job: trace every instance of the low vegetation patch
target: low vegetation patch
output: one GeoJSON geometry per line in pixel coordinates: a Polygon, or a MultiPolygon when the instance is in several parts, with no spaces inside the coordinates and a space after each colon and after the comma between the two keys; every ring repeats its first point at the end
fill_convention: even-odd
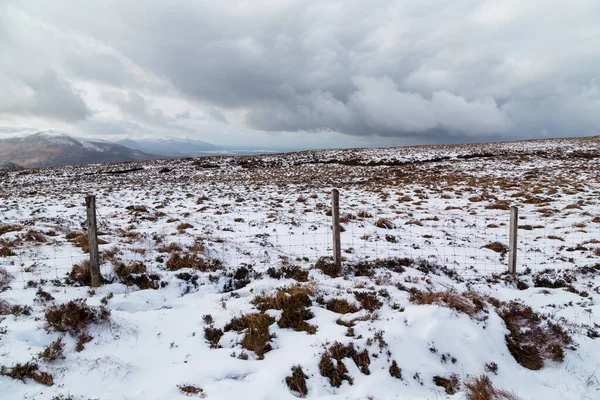
{"type": "Polygon", "coordinates": [[[496,388],[489,377],[485,375],[482,375],[465,382],[464,383],[467,400],[519,400],[519,398],[514,394],[505,390],[496,388]]]}
{"type": "Polygon", "coordinates": [[[344,299],[334,299],[336,298],[330,300],[325,303],[326,309],[339,314],[354,313],[359,311],[358,307],[344,299]]]}
{"type": "Polygon", "coordinates": [[[27,362],[29,363],[22,364],[18,363],[11,367],[2,366],[0,369],[0,375],[7,376],[11,378],[25,382],[26,378],[32,379],[37,382],[43,385],[48,386],[52,386],[54,383],[52,375],[51,375],[46,372],[39,371],[38,363],[32,362],[27,362]]]}
{"type": "Polygon", "coordinates": [[[309,324],[305,321],[312,319],[315,315],[307,308],[312,306],[312,301],[309,296],[313,294],[312,288],[304,286],[295,285],[290,287],[280,289],[272,296],[258,295],[253,301],[257,308],[263,312],[269,309],[274,309],[283,311],[277,325],[282,328],[290,328],[296,331],[304,331],[310,334],[315,334],[317,327],[309,324]]]}
{"type": "Polygon", "coordinates": [[[424,292],[416,290],[411,290],[410,293],[409,300],[415,304],[426,305],[434,304],[452,309],[466,314],[470,316],[474,316],[485,309],[485,303],[482,297],[473,292],[468,292],[461,294],[449,291],[433,292],[424,292]]]}
{"type": "Polygon", "coordinates": [[[103,306],[94,307],[86,305],[86,299],[76,299],[63,304],[49,306],[45,311],[46,327],[49,330],[68,333],[78,337],[78,341],[76,351],[81,351],[86,343],[93,339],[89,334],[89,327],[93,324],[107,324],[110,320],[110,310],[103,306]]]}
{"type": "Polygon", "coordinates": [[[65,359],[64,351],[65,345],[62,340],[62,338],[60,338],[48,345],[39,355],[40,358],[46,361],[51,362],[59,360],[65,359]]]}
{"type": "Polygon", "coordinates": [[[340,267],[336,265],[332,257],[322,257],[318,259],[316,265],[315,263],[315,268],[321,270],[325,274],[333,278],[341,276],[342,271],[340,267]]]}
{"type": "Polygon", "coordinates": [[[240,332],[245,331],[245,334],[241,344],[243,348],[254,352],[260,359],[264,358],[264,354],[271,350],[272,348],[270,344],[271,336],[269,333],[269,328],[275,321],[273,318],[263,313],[255,313],[233,318],[224,328],[225,331],[236,330],[234,331],[240,332]]]}
{"type": "Polygon", "coordinates": [[[370,374],[369,366],[370,364],[370,359],[367,348],[360,352],[355,348],[353,343],[345,345],[339,342],[334,342],[322,356],[319,365],[319,370],[321,375],[328,378],[332,386],[339,388],[344,380],[348,381],[349,385],[353,383],[353,379],[347,374],[348,370],[343,361],[344,358],[351,358],[362,373],[366,375],[370,374]]]}
{"type": "Polygon", "coordinates": [[[433,379],[434,384],[437,386],[443,387],[448,395],[452,395],[456,394],[460,385],[457,374],[452,374],[448,377],[434,376],[433,379]]]}
{"type": "Polygon", "coordinates": [[[572,344],[572,337],[559,325],[554,323],[533,310],[528,306],[516,301],[512,301],[501,305],[498,309],[498,314],[504,321],[510,333],[505,338],[508,349],[518,363],[527,369],[538,370],[543,367],[545,358],[557,362],[562,362],[564,358],[564,349],[572,344]]]}
{"type": "Polygon", "coordinates": [[[380,308],[383,304],[379,299],[378,301],[377,295],[373,293],[369,292],[355,292],[354,295],[356,299],[361,305],[363,309],[367,310],[372,312],[380,308]]]}
{"type": "Polygon", "coordinates": [[[291,368],[292,374],[291,376],[286,377],[285,381],[290,390],[294,393],[299,397],[305,397],[308,392],[306,381],[308,377],[303,371],[301,366],[298,365],[291,368]]]}
{"type": "Polygon", "coordinates": [[[203,256],[193,252],[181,254],[178,252],[173,252],[166,264],[167,269],[171,271],[176,271],[185,268],[195,269],[202,272],[214,272],[222,268],[222,264],[220,260],[214,259],[209,259],[203,256]]]}

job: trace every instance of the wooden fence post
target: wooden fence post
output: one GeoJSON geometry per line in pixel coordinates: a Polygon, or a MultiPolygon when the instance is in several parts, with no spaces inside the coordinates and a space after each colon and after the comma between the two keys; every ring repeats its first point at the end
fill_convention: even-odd
{"type": "Polygon", "coordinates": [[[511,275],[516,279],[517,259],[517,242],[518,220],[518,207],[512,206],[510,209],[510,213],[509,252],[508,268],[511,275]]]}
{"type": "Polygon", "coordinates": [[[88,237],[90,261],[91,287],[99,287],[101,281],[99,263],[98,241],[97,234],[96,213],[95,196],[91,195],[85,197],[86,204],[88,237]]]}
{"type": "Polygon", "coordinates": [[[340,230],[339,203],[339,191],[336,189],[332,189],[332,219],[333,241],[333,256],[334,262],[337,268],[341,270],[341,253],[340,230]]]}

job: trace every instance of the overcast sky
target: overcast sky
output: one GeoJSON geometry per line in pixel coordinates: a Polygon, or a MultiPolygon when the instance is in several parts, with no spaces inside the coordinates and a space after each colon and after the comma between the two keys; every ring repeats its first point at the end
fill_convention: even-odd
{"type": "Polygon", "coordinates": [[[219,145],[310,148],[484,141],[506,139],[599,135],[600,131],[600,4],[597,0],[448,0],[372,1],[283,0],[213,1],[117,0],[0,0],[0,133],[25,127],[62,130],[76,135],[103,138],[136,138],[150,136],[172,136],[202,139],[219,145]]]}

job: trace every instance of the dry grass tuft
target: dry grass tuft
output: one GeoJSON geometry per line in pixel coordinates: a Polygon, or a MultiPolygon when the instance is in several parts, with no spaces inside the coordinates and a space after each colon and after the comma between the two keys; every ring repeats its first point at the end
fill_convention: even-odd
{"type": "Polygon", "coordinates": [[[389,368],[389,372],[390,376],[394,377],[398,379],[402,380],[402,369],[398,366],[396,361],[394,360],[393,359],[392,363],[389,368]]]}
{"type": "Polygon", "coordinates": [[[338,299],[334,298],[326,302],[326,309],[333,312],[340,314],[354,313],[359,311],[359,308],[345,299],[338,299]]]}
{"type": "Polygon", "coordinates": [[[39,357],[49,362],[65,359],[64,350],[66,345],[62,342],[62,338],[60,338],[48,345],[39,355],[39,357]]]}
{"type": "Polygon", "coordinates": [[[423,292],[415,290],[410,291],[410,301],[414,303],[423,305],[430,304],[434,304],[449,308],[466,314],[473,317],[485,308],[485,304],[483,298],[475,293],[471,292],[468,292],[461,294],[449,291],[435,292],[423,292]]]}
{"type": "Polygon", "coordinates": [[[269,326],[275,322],[273,318],[263,313],[254,313],[234,318],[225,326],[224,330],[227,331],[234,330],[240,332],[245,330],[245,335],[242,341],[242,347],[248,350],[255,352],[260,359],[264,358],[264,354],[273,349],[269,343],[271,336],[269,333],[269,326]]]}
{"type": "Polygon", "coordinates": [[[193,385],[185,384],[187,385],[178,385],[179,390],[184,394],[188,396],[198,396],[202,398],[205,398],[206,396],[203,389],[195,386],[193,385]]]}
{"type": "Polygon", "coordinates": [[[499,242],[493,242],[483,246],[483,247],[496,252],[499,253],[503,254],[507,253],[509,249],[507,245],[499,242]]]}
{"type": "Polygon", "coordinates": [[[308,392],[306,381],[308,377],[303,371],[301,366],[298,365],[291,368],[292,374],[291,376],[286,377],[285,381],[287,385],[291,391],[297,394],[297,396],[302,398],[306,396],[308,392]]]}
{"type": "Polygon", "coordinates": [[[63,304],[49,306],[45,311],[46,325],[46,329],[62,332],[66,332],[76,336],[83,333],[87,333],[89,325],[94,324],[102,324],[110,322],[110,310],[103,306],[95,307],[88,306],[85,299],[76,299],[63,304]]]}
{"type": "Polygon", "coordinates": [[[363,309],[367,310],[372,312],[380,308],[384,304],[378,300],[376,294],[368,292],[355,292],[354,295],[356,299],[361,305],[363,309]]]}
{"type": "Polygon", "coordinates": [[[489,377],[485,375],[480,376],[472,379],[464,383],[467,400],[519,400],[519,398],[514,394],[510,392],[495,388],[489,377]]]}
{"type": "Polygon", "coordinates": [[[379,227],[377,228],[388,229],[392,229],[394,228],[394,224],[389,219],[385,218],[380,218],[375,222],[375,226],[379,227]]]}
{"type": "Polygon", "coordinates": [[[219,346],[219,342],[224,333],[223,334],[223,330],[209,326],[204,329],[205,338],[209,343],[211,348],[218,348],[219,346]]]}
{"type": "Polygon", "coordinates": [[[307,307],[313,306],[310,296],[314,295],[314,290],[307,286],[294,285],[290,287],[279,289],[276,294],[272,296],[260,295],[254,298],[253,303],[263,312],[269,309],[275,309],[283,311],[281,316],[278,322],[278,326],[282,328],[290,328],[296,331],[305,331],[310,334],[314,334],[318,328],[305,322],[311,319],[315,316],[307,307]]]}
{"type": "Polygon", "coordinates": [[[7,272],[5,268],[1,267],[0,268],[0,292],[2,292],[8,289],[11,279],[12,281],[12,276],[7,272]]]}
{"type": "Polygon", "coordinates": [[[340,267],[335,264],[332,257],[320,257],[315,265],[315,268],[321,270],[325,274],[333,278],[341,276],[342,271],[340,267]]]}
{"type": "Polygon", "coordinates": [[[528,306],[516,301],[511,301],[500,306],[497,311],[499,316],[503,319],[510,333],[505,338],[508,349],[518,363],[524,367],[533,370],[540,370],[544,364],[544,359],[550,359],[556,362],[562,362],[564,358],[564,348],[572,344],[572,337],[559,325],[553,323],[534,311],[528,306]]]}
{"type": "Polygon", "coordinates": [[[452,395],[456,394],[460,385],[457,374],[452,374],[447,378],[439,376],[434,376],[433,379],[434,384],[438,386],[443,387],[448,395],[452,395]]]}
{"type": "Polygon", "coordinates": [[[166,264],[167,269],[171,271],[176,271],[185,268],[195,269],[204,272],[213,272],[222,268],[222,264],[220,260],[214,259],[209,259],[194,252],[181,254],[177,252],[173,252],[166,264]]]}
{"type": "Polygon", "coordinates": [[[52,386],[54,383],[52,375],[48,374],[49,373],[39,371],[38,364],[33,362],[27,362],[29,363],[21,364],[17,363],[15,366],[11,367],[2,366],[0,369],[0,375],[11,377],[11,378],[25,382],[25,379],[28,378],[32,379],[37,382],[46,386],[52,386]]]}

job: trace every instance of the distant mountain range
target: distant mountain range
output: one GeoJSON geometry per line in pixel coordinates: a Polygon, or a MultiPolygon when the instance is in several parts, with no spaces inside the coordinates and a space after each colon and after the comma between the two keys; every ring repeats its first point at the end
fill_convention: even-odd
{"type": "Polygon", "coordinates": [[[12,169],[80,164],[137,161],[162,158],[195,157],[217,155],[248,155],[273,153],[278,150],[222,148],[205,141],[170,137],[151,139],[126,139],[113,142],[104,140],[75,137],[64,132],[52,130],[37,131],[29,128],[22,130],[10,130],[0,127],[0,170],[7,170],[12,169]],[[3,135],[8,138],[1,139],[3,135]]]}
{"type": "Polygon", "coordinates": [[[160,158],[160,156],[129,148],[115,143],[78,139],[61,132],[51,131],[41,131],[34,134],[22,137],[16,137],[4,139],[0,139],[0,164],[9,167],[5,169],[18,169],[18,167],[41,167],[80,164],[137,161],[160,158]]]}
{"type": "Polygon", "coordinates": [[[127,139],[116,142],[121,145],[129,148],[139,150],[144,152],[172,156],[192,156],[199,153],[214,152],[221,149],[205,141],[198,140],[175,138],[158,138],[156,139],[147,139],[133,140],[127,139]]]}

